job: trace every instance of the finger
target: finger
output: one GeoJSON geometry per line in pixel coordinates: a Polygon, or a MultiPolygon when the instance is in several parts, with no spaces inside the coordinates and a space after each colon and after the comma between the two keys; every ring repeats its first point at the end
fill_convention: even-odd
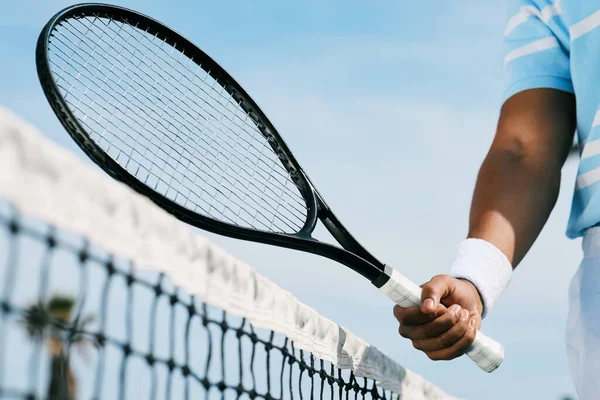
{"type": "Polygon", "coordinates": [[[434,313],[440,304],[441,299],[451,294],[455,290],[453,278],[446,275],[437,275],[428,282],[421,286],[422,290],[421,299],[421,308],[424,313],[434,313]]]}
{"type": "Polygon", "coordinates": [[[467,331],[460,340],[459,340],[453,345],[448,348],[440,350],[430,352],[426,353],[428,357],[432,360],[451,360],[458,357],[462,356],[469,348],[472,344],[474,342],[477,330],[476,329],[476,323],[475,319],[470,319],[467,331]]]}
{"type": "Polygon", "coordinates": [[[457,305],[453,305],[443,315],[428,323],[416,325],[401,324],[399,330],[400,335],[411,340],[419,340],[432,339],[444,333],[453,327],[458,321],[461,307],[457,305]]]}
{"type": "Polygon", "coordinates": [[[396,305],[394,308],[394,315],[400,324],[409,326],[420,325],[433,321],[437,317],[433,314],[424,314],[419,306],[411,307],[403,307],[396,305]]]}
{"type": "Polygon", "coordinates": [[[456,343],[467,333],[469,326],[469,312],[466,310],[461,310],[458,322],[445,332],[431,339],[413,340],[413,346],[417,349],[427,353],[445,349],[452,347],[456,343]]]}

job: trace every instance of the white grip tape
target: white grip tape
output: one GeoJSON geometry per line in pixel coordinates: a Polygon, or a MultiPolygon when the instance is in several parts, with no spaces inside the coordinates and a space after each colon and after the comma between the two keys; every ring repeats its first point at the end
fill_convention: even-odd
{"type": "MultiPolygon", "coordinates": [[[[386,267],[386,271],[390,278],[379,290],[394,302],[402,307],[421,306],[421,288],[397,271],[391,268],[391,273],[386,267]]],[[[483,334],[481,331],[477,331],[475,340],[466,353],[480,368],[487,372],[491,372],[498,368],[504,358],[504,347],[499,343],[483,334]]]]}

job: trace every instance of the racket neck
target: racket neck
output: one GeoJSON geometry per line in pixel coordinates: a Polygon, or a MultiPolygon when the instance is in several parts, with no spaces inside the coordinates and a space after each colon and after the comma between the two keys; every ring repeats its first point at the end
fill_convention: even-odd
{"type": "Polygon", "coordinates": [[[383,272],[385,269],[385,265],[376,258],[361,245],[348,231],[331,211],[325,205],[320,211],[320,219],[329,232],[344,249],[355,254],[371,264],[379,271],[383,272]]]}

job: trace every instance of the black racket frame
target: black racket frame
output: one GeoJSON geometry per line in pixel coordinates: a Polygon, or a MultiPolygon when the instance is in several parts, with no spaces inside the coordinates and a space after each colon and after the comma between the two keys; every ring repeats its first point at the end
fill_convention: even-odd
{"type": "Polygon", "coordinates": [[[377,287],[383,286],[390,278],[385,272],[385,266],[370,253],[352,236],[335,215],[318,192],[268,118],[237,81],[209,56],[190,41],[165,25],[139,12],[118,6],[98,3],[83,3],[68,7],[57,13],[45,26],[39,36],[36,47],[36,66],[40,82],[46,97],[59,120],[72,138],[91,159],[113,178],[127,185],[182,221],[199,228],[228,237],[294,249],[323,256],[343,264],[368,279],[377,287]],[[295,234],[277,233],[251,229],[216,220],[189,210],[155,191],[137,179],[104,152],[91,138],[72,113],[62,96],[52,74],[48,53],[48,48],[54,29],[67,19],[100,16],[128,23],[157,37],[182,52],[213,77],[240,105],[253,121],[266,139],[299,189],[307,205],[307,217],[304,226],[295,234]],[[319,241],[311,237],[319,219],[342,247],[319,241]]]}

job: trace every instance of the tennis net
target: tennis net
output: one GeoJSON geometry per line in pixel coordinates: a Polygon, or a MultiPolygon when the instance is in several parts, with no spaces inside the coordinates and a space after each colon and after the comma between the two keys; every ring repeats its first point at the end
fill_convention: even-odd
{"type": "Polygon", "coordinates": [[[442,390],[398,364],[355,335],[326,318],[225,252],[148,201],[53,143],[9,111],[0,107],[0,398],[21,399],[258,399],[439,399],[455,399],[442,390]]]}

